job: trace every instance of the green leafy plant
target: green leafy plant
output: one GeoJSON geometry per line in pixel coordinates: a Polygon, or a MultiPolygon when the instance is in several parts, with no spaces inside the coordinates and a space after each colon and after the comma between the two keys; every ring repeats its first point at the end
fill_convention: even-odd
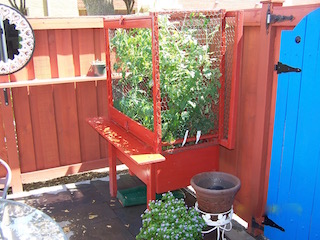
{"type": "Polygon", "coordinates": [[[142,227],[136,239],[144,239],[146,240],[153,239],[202,239],[201,229],[205,226],[205,222],[199,215],[194,208],[188,208],[185,204],[184,199],[176,199],[171,192],[163,194],[162,200],[151,201],[149,204],[149,208],[142,215],[142,227]]]}
{"type": "MultiPolygon", "coordinates": [[[[219,101],[220,75],[219,68],[213,68],[215,59],[210,51],[209,42],[217,31],[219,26],[211,33],[206,28],[210,20],[200,14],[196,19],[203,21],[201,30],[206,36],[206,42],[200,44],[196,36],[198,30],[184,25],[178,25],[170,21],[167,16],[159,16],[159,38],[160,84],[162,107],[161,113],[162,127],[162,141],[169,142],[183,137],[187,128],[192,136],[200,129],[204,135],[211,132],[216,118],[213,109],[214,105],[219,101]]],[[[116,71],[121,71],[122,78],[118,83],[120,89],[125,89],[122,97],[114,101],[115,107],[146,127],[152,130],[153,126],[152,64],[151,33],[150,29],[117,29],[111,41],[111,47],[115,50],[117,61],[113,66],[116,71]]],[[[190,15],[189,21],[195,21],[196,16],[190,15]]]]}

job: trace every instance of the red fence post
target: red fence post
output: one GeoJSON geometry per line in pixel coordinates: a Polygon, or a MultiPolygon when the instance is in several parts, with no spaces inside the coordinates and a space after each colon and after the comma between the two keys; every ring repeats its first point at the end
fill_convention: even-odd
{"type": "MultiPolygon", "coordinates": [[[[6,90],[7,97],[4,96],[3,89],[0,89],[3,91],[0,95],[0,109],[3,119],[3,126],[4,128],[7,147],[8,163],[12,171],[12,178],[11,185],[13,193],[20,192],[24,191],[23,190],[21,176],[21,172],[19,160],[17,144],[15,130],[14,122],[13,111],[11,100],[11,94],[9,89],[6,90]]],[[[8,77],[0,77],[1,78],[0,82],[6,82],[4,78],[8,77]]]]}
{"type": "Polygon", "coordinates": [[[258,65],[258,69],[256,78],[258,82],[257,87],[256,110],[256,116],[254,130],[254,139],[252,147],[252,157],[255,161],[252,162],[252,171],[256,173],[257,181],[252,181],[252,186],[255,190],[257,196],[252,196],[251,201],[254,211],[252,214],[257,219],[261,218],[265,210],[263,205],[265,181],[265,169],[267,166],[268,139],[269,131],[271,104],[273,73],[273,67],[275,34],[275,30],[270,25],[268,30],[267,28],[266,19],[268,8],[272,13],[272,8],[275,6],[282,6],[283,0],[276,1],[272,0],[262,1],[263,6],[261,12],[259,40],[260,38],[258,65]]]}

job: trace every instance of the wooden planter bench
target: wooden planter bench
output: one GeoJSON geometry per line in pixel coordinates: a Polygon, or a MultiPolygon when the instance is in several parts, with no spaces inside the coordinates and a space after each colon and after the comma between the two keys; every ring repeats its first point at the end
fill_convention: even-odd
{"type": "Polygon", "coordinates": [[[108,141],[108,154],[110,173],[110,180],[109,184],[110,188],[110,193],[112,197],[116,197],[117,193],[116,168],[116,160],[117,158],[127,166],[131,172],[147,185],[147,202],[156,198],[156,164],[165,161],[165,157],[160,154],[154,153],[153,148],[147,144],[119,125],[104,117],[94,117],[86,120],[104,139],[108,141]]]}

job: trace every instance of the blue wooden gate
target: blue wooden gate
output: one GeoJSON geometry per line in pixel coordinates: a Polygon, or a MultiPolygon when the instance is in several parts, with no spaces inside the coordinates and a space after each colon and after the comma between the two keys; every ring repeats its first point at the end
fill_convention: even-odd
{"type": "Polygon", "coordinates": [[[292,31],[283,31],[281,37],[280,62],[296,68],[300,68],[301,72],[282,73],[278,75],[278,83],[273,141],[268,194],[267,205],[267,217],[283,228],[284,231],[265,225],[265,236],[272,240],[286,240],[320,239],[320,8],[307,15],[292,31]]]}

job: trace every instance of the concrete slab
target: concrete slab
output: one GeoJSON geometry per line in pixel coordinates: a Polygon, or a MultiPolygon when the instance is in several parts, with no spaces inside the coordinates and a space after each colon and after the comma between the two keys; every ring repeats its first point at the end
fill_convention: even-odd
{"type": "MultiPolygon", "coordinates": [[[[97,179],[53,187],[43,188],[42,192],[38,190],[23,194],[19,196],[8,196],[14,200],[24,202],[46,213],[58,222],[68,236],[70,240],[103,239],[111,240],[132,239],[139,233],[141,225],[141,215],[146,208],[146,204],[138,206],[127,207],[123,207],[116,198],[112,198],[109,192],[108,177],[97,179]]],[[[118,189],[124,189],[144,184],[137,178],[125,173],[118,174],[118,189]]],[[[250,240],[254,239],[242,228],[235,224],[233,230],[226,234],[227,239],[234,240],[250,240]]],[[[193,195],[186,192],[186,196],[185,201],[188,206],[194,206],[195,200],[193,195]]],[[[204,239],[216,239],[216,234],[213,233],[204,235],[204,239]]]]}

